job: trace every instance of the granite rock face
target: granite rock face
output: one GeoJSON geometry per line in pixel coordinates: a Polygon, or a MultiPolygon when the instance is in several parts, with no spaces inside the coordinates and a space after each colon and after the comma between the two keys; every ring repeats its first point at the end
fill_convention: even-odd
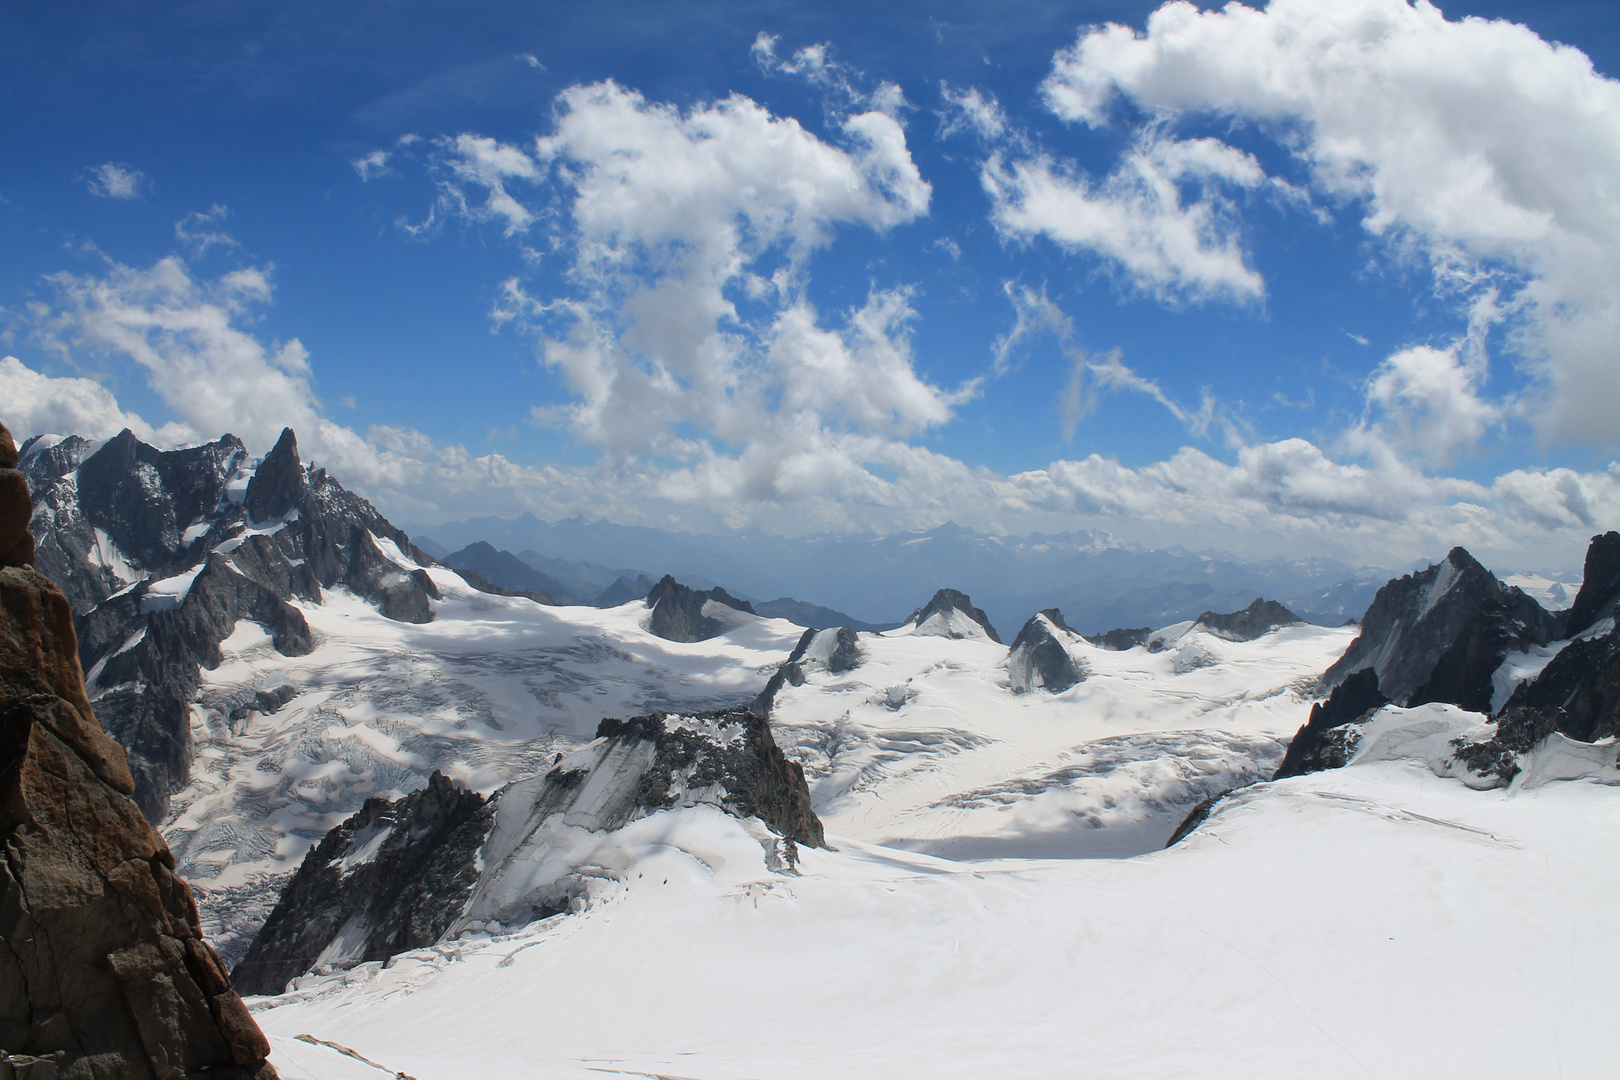
{"type": "Polygon", "coordinates": [[[1370,669],[1362,669],[1353,673],[1333,689],[1326,701],[1314,704],[1307,721],[1294,738],[1273,779],[1342,767],[1353,753],[1357,732],[1350,729],[1390,702],[1379,690],[1376,674],[1370,669]]]}
{"type": "Polygon", "coordinates": [[[1620,600],[1620,532],[1611,531],[1592,538],[1586,557],[1582,585],[1573,604],[1567,613],[1564,634],[1571,637],[1582,634],[1603,618],[1615,618],[1620,600]]]}
{"type": "Polygon", "coordinates": [[[1491,677],[1508,653],[1555,640],[1562,622],[1517,588],[1505,586],[1463,548],[1457,547],[1439,564],[1389,582],[1379,590],[1361,622],[1361,633],[1341,658],[1323,676],[1324,686],[1333,687],[1355,671],[1373,669],[1380,691],[1393,703],[1404,706],[1442,700],[1470,709],[1488,711],[1492,693],[1491,677]]]}
{"type": "Polygon", "coordinates": [[[1327,700],[1314,706],[1277,773],[1278,778],[1342,766],[1354,755],[1364,721],[1382,705],[1448,704],[1494,716],[1497,731],[1487,741],[1457,745],[1454,760],[1482,778],[1508,784],[1519,771],[1519,758],[1554,731],[1585,743],[1620,735],[1620,635],[1614,632],[1615,611],[1620,599],[1620,532],[1594,536],[1586,558],[1586,574],[1574,605],[1563,615],[1548,613],[1519,590],[1504,586],[1460,548],[1453,549],[1444,563],[1388,583],[1379,592],[1362,623],[1362,634],[1322,679],[1333,690],[1327,700]],[[1545,658],[1539,672],[1514,687],[1509,658],[1525,661],[1534,653],[1545,658]]]}
{"type": "Polygon", "coordinates": [[[1081,682],[1087,675],[1086,669],[1070,652],[1065,641],[1079,639],[1064,621],[1060,609],[1046,609],[1030,618],[1021,629],[1010,650],[1007,663],[1014,693],[1026,693],[1038,688],[1058,694],[1081,682]]]}
{"type": "Polygon", "coordinates": [[[437,591],[422,566],[432,561],[362,499],[301,459],[290,428],[256,465],[234,435],[185,450],[159,451],[126,431],[98,447],[83,438],[31,439],[21,450],[19,466],[33,490],[31,524],[40,569],[61,584],[74,610],[82,663],[105,730],[129,752],[139,806],[154,822],[165,816],[170,795],[188,782],[193,751],[189,715],[203,669],[218,665],[220,644],[241,618],[263,623],[283,655],[303,655],[312,647],[308,627],[294,601],[319,603],[324,589],[344,587],[377,605],[386,617],[409,622],[428,622],[437,591]]]}
{"type": "Polygon", "coordinates": [[[1282,604],[1256,597],[1245,609],[1230,613],[1202,612],[1194,624],[1227,640],[1243,642],[1252,641],[1282,626],[1302,623],[1301,619],[1282,604]]]}
{"type": "Polygon", "coordinates": [[[476,855],[487,836],[493,819],[491,806],[480,794],[458,788],[436,770],[426,787],[395,801],[373,798],[309,852],[231,978],[240,993],[278,994],[290,979],[317,965],[385,960],[396,953],[434,944],[460,914],[477,878],[476,855]]]}
{"type": "MultiPolygon", "coordinates": [[[[0,564],[0,826],[5,844],[0,873],[0,1075],[85,1080],[137,1080],[209,1077],[268,1080],[276,1075],[266,1061],[269,1045],[232,987],[217,955],[202,937],[190,888],[173,874],[173,856],[130,798],[136,786],[121,748],[103,733],[85,690],[69,601],[61,590],[12,550],[0,564]]],[[[1,488],[0,520],[27,513],[27,492],[1,488]]],[[[0,462],[11,441],[0,437],[0,462]]]]}
{"type": "Polygon", "coordinates": [[[783,755],[763,718],[742,707],[689,714],[660,713],[601,721],[595,740],[534,776],[510,784],[487,803],[436,775],[429,788],[393,803],[374,799],[311,852],[235,974],[242,988],[271,993],[311,967],[377,960],[472,928],[511,927],[585,907],[613,873],[600,862],[615,830],[650,814],[696,805],[711,804],[741,820],[767,848],[768,861],[790,869],[799,844],[826,846],[802,768],[783,755]]]}

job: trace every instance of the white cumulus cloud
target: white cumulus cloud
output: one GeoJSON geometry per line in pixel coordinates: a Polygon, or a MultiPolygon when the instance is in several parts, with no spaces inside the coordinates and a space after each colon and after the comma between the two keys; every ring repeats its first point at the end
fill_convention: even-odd
{"type": "Polygon", "coordinates": [[[1264,297],[1266,285],[1249,263],[1237,214],[1222,189],[1257,189],[1269,179],[1252,156],[1212,139],[1176,140],[1149,128],[1110,175],[1099,181],[1046,155],[992,153],[981,172],[982,183],[992,202],[992,221],[1003,235],[1020,239],[1042,236],[1069,250],[1091,252],[1119,270],[1130,285],[1164,299],[1255,301],[1264,297]]]}
{"type": "Polygon", "coordinates": [[[1501,313],[1538,394],[1526,407],[1547,438],[1608,444],[1620,437],[1620,149],[1620,84],[1599,75],[1579,50],[1545,42],[1523,26],[1474,18],[1450,21],[1431,3],[1399,0],[1274,0],[1262,10],[1234,3],[1208,12],[1179,0],[1157,9],[1142,34],[1117,24],[1082,31],[1075,44],[1059,53],[1043,92],[1058,116],[1093,126],[1111,123],[1128,106],[1156,117],[1211,115],[1256,123],[1309,168],[1315,186],[1329,196],[1361,207],[1368,232],[1429,254],[1444,288],[1504,289],[1501,313]]]}

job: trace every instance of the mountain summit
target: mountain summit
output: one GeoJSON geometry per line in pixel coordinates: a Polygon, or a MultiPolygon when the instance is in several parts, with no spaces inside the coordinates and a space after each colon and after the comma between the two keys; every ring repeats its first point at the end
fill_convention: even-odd
{"type": "Polygon", "coordinates": [[[386,619],[418,623],[431,620],[436,588],[421,567],[433,562],[363,499],[347,490],[322,469],[301,462],[294,432],[286,428],[268,456],[256,462],[234,435],[184,450],[162,451],[143,443],[127,429],[101,446],[81,437],[35,437],[21,448],[19,467],[33,489],[31,526],[40,570],[62,585],[74,609],[81,661],[103,725],[129,752],[138,803],[151,821],[162,820],[172,794],[187,784],[192,764],[191,708],[203,671],[219,665],[221,643],[243,619],[263,624],[281,655],[304,655],[312,648],[310,629],[296,602],[321,603],[323,590],[341,586],[375,605],[386,619]]]}

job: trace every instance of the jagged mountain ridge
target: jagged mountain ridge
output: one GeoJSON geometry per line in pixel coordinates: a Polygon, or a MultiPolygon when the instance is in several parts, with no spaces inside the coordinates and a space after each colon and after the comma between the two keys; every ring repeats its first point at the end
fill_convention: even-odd
{"type": "Polygon", "coordinates": [[[5,858],[0,860],[0,1076],[73,1080],[137,1080],[205,1075],[226,1080],[275,1080],[268,1043],[230,984],[221,960],[203,936],[191,890],[175,872],[173,855],[130,798],[136,788],[122,749],[102,731],[85,689],[69,602],[58,586],[31,565],[34,548],[26,528],[33,508],[10,433],[0,424],[0,823],[5,858]]]}
{"type": "Polygon", "coordinates": [[[128,429],[99,447],[75,435],[59,441],[35,438],[22,448],[20,466],[33,488],[32,531],[43,571],[63,584],[73,604],[82,661],[103,725],[129,751],[139,805],[153,822],[165,817],[170,797],[188,782],[193,752],[190,709],[203,673],[220,663],[220,644],[243,618],[265,625],[282,655],[304,655],[312,646],[307,622],[294,601],[320,602],[322,590],[341,586],[376,604],[387,619],[428,622],[436,588],[417,563],[431,561],[364,499],[348,491],[325,471],[300,461],[294,433],[288,428],[265,459],[255,463],[234,435],[185,450],[161,451],[142,443],[128,429]]]}
{"type": "Polygon", "coordinates": [[[1586,557],[1586,573],[1574,604],[1565,612],[1548,612],[1518,588],[1504,585],[1459,546],[1443,562],[1386,583],[1369,608],[1358,637],[1322,677],[1330,696],[1313,708],[1278,771],[1278,778],[1343,766],[1355,757],[1364,732],[1389,705],[1408,709],[1435,702],[1490,717],[1495,730],[1483,738],[1458,742],[1451,761],[1486,778],[1482,783],[1508,783],[1519,770],[1518,759],[1554,733],[1587,743],[1620,733],[1620,637],[1615,632],[1615,611],[1620,602],[1620,532],[1594,536],[1586,557]]]}

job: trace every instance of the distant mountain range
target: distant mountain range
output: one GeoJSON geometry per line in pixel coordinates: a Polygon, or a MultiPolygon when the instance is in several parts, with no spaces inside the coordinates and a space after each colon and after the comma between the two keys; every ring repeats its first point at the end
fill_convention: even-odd
{"type": "MultiPolygon", "coordinates": [[[[647,596],[657,581],[646,572],[630,569],[614,570],[599,564],[550,558],[530,549],[518,555],[496,548],[485,541],[477,541],[455,552],[445,551],[442,544],[431,543],[427,550],[453,569],[474,573],[486,583],[511,591],[544,594],[559,604],[611,607],[647,596]]],[[[898,623],[866,623],[834,609],[784,596],[774,600],[753,602],[752,609],[763,617],[784,619],[806,627],[824,628],[845,625],[857,630],[884,630],[898,623]]],[[[699,590],[718,587],[715,583],[695,574],[688,577],[699,590]]]]}
{"type": "Polygon", "coordinates": [[[801,615],[814,625],[893,626],[925,595],[944,585],[969,593],[997,627],[1009,633],[1042,608],[1059,604],[1076,630],[1090,635],[1125,626],[1159,626],[1194,618],[1205,610],[1237,610],[1259,596],[1278,600],[1308,621],[1329,626],[1360,618],[1389,571],[1319,559],[1251,560],[1172,549],[1148,550],[1094,530],[997,538],[949,522],[927,532],[883,536],[782,538],[759,533],[700,535],[575,518],[551,523],[526,515],[513,519],[486,517],[432,526],[405,524],[423,549],[456,565],[470,545],[483,543],[548,576],[558,585],[558,602],[593,603],[618,578],[655,580],[667,572],[698,589],[720,584],[764,613],[794,618],[760,597],[803,597],[810,606],[837,616],[801,615]]]}

